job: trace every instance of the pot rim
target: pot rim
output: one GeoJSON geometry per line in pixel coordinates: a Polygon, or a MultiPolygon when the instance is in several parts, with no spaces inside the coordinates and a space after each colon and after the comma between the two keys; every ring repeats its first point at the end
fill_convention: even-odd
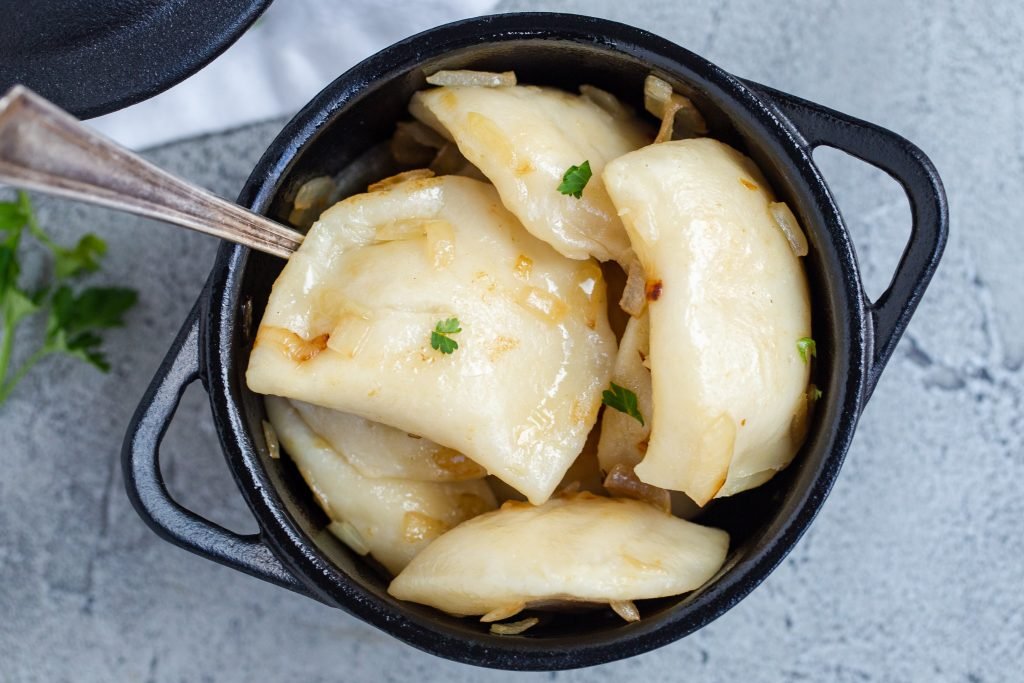
{"type": "Polygon", "coordinates": [[[219,250],[201,309],[206,382],[221,444],[240,488],[275,554],[318,596],[421,650],[466,663],[507,669],[565,669],[608,662],[646,652],[676,640],[708,624],[746,596],[782,561],[815,517],[835,480],[853,435],[866,392],[872,331],[852,243],[826,184],[810,156],[810,148],[797,129],[770,99],[696,54],[651,33],[616,22],[571,14],[521,13],[469,19],[434,28],[392,45],[354,67],[326,87],[286,125],[256,166],[238,200],[258,212],[267,211],[296,156],[339,111],[377,84],[387,81],[438,54],[487,42],[549,40],[592,45],[644,59],[653,67],[687,79],[686,73],[698,73],[718,106],[764,136],[771,155],[800,175],[787,181],[816,214],[815,238],[832,256],[840,271],[825,274],[838,280],[833,296],[847,308],[842,323],[847,333],[836,352],[842,372],[834,373],[825,402],[835,425],[811,485],[792,493],[799,498],[791,515],[774,521],[761,544],[729,566],[683,609],[673,609],[614,631],[588,635],[584,644],[571,638],[468,638],[454,630],[382,601],[331,564],[289,515],[278,492],[270,485],[240,407],[242,387],[231,340],[236,333],[234,320],[241,305],[241,281],[250,253],[247,248],[225,243],[219,250]]]}

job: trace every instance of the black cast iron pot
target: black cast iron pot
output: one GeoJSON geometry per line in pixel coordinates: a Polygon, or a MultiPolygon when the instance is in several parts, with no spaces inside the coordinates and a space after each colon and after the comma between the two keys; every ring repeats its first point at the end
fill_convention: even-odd
{"type": "Polygon", "coordinates": [[[270,459],[261,428],[263,400],[248,390],[243,379],[254,330],[283,261],[238,246],[223,244],[207,285],[137,411],[125,440],[123,462],[127,491],[138,512],[160,536],[195,553],[343,609],[407,643],[442,657],[488,667],[530,670],[581,667],[632,656],[672,642],[709,623],[745,597],[784,558],[813,519],[835,480],[862,410],[937,265],[948,232],[945,198],[936,170],[920,150],[893,133],[783,93],[736,78],[687,50],[644,31],[609,21],[561,14],[508,14],[464,21],[427,31],[376,54],[333,82],[288,124],[256,166],[238,202],[270,216],[285,216],[297,186],[311,177],[338,172],[367,149],[390,136],[412,93],[425,86],[425,75],[440,69],[516,70],[521,82],[574,88],[584,82],[607,89],[639,107],[644,77],[654,71],[692,98],[709,120],[712,134],[751,155],[804,225],[812,249],[805,260],[812,296],[814,336],[819,343],[814,379],[823,392],[804,448],[788,469],[759,489],[711,504],[701,521],[728,530],[733,540],[728,559],[718,576],[701,589],[684,596],[642,602],[643,620],[628,625],[607,610],[560,616],[522,636],[495,636],[475,620],[454,618],[423,606],[398,601],[386,594],[387,579],[325,531],[326,519],[288,458],[270,459]],[[810,156],[819,144],[839,148],[891,174],[906,190],[913,216],[912,234],[888,289],[873,303],[865,297],[851,241],[827,186],[810,156]],[[235,535],[182,507],[169,496],[159,470],[158,447],[186,387],[197,379],[205,385],[227,462],[262,531],[250,536],[235,535]]]}

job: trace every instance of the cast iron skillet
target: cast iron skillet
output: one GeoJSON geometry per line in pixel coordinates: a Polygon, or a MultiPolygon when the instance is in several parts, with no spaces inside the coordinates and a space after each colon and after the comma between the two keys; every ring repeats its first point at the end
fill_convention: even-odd
{"type": "Polygon", "coordinates": [[[529,670],[581,667],[632,656],[676,640],[707,624],[742,599],[779,563],[811,522],[832,486],[866,402],[937,265],[947,235],[947,212],[942,185],[931,163],[917,148],[893,133],[758,84],[741,81],[685,49],[641,30],[604,20],[561,14],[510,14],[463,21],[427,31],[378,53],[333,82],[290,122],[256,166],[238,202],[272,216],[285,214],[297,186],[312,176],[336,172],[369,147],[389,136],[413,92],[424,86],[424,75],[442,68],[515,69],[521,81],[574,88],[584,82],[608,89],[638,106],[644,77],[652,70],[692,97],[707,117],[714,136],[738,146],[753,157],[805,225],[812,250],[805,260],[812,293],[814,336],[819,343],[814,380],[823,391],[806,444],[792,465],[764,487],[711,504],[701,521],[729,530],[733,540],[727,563],[715,580],[687,596],[641,602],[642,621],[627,625],[607,610],[559,617],[520,636],[494,636],[473,619],[457,619],[419,605],[398,602],[386,594],[387,580],[324,530],[326,520],[288,459],[270,460],[260,426],[264,414],[261,398],[248,391],[243,380],[253,333],[282,262],[238,246],[223,244],[210,279],[135,415],[122,452],[126,486],[137,511],[160,536],[193,552],[340,608],[421,649],[453,660],[490,667],[529,670]],[[827,186],[812,161],[810,152],[820,144],[839,148],[891,174],[905,189],[913,212],[912,234],[890,285],[875,303],[866,299],[849,236],[827,186]],[[158,447],[186,386],[198,379],[205,385],[227,462],[262,531],[249,537],[234,534],[181,507],[168,495],[159,470],[158,447]]]}
{"type": "Polygon", "coordinates": [[[108,113],[156,95],[192,75],[224,51],[266,10],[272,0],[114,0],[0,0],[0,80],[0,93],[19,82],[82,119],[108,113]]]}

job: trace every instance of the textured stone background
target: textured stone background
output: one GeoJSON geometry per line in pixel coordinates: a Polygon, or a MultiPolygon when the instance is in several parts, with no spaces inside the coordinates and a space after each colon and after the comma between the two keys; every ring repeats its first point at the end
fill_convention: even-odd
{"type": "MultiPolygon", "coordinates": [[[[943,265],[865,414],[841,476],[820,517],[781,567],[737,608],[685,641],[628,661],[559,675],[489,672],[432,658],[405,646],[353,618],[193,556],[158,539],[136,516],[124,495],[117,457],[129,416],[202,284],[216,248],[213,240],[137,219],[55,201],[40,201],[43,222],[67,241],[85,227],[101,230],[112,244],[105,277],[137,286],[143,298],[128,327],[109,336],[115,371],[106,376],[65,360],[52,360],[33,374],[0,415],[0,681],[476,681],[480,680],[907,681],[1020,682],[1024,668],[1024,458],[1022,298],[1024,117],[1024,12],[1017,3],[869,2],[665,2],[575,0],[559,3],[509,2],[502,9],[561,9],[610,17],[654,30],[735,72],[891,128],[919,144],[937,164],[949,192],[953,230],[943,265]]],[[[884,288],[906,234],[909,212],[893,181],[837,153],[818,155],[854,233],[870,293],[884,288]]],[[[221,457],[201,390],[191,390],[166,443],[166,476],[181,501],[234,529],[253,528],[221,457]]],[[[233,196],[281,121],[156,149],[148,155],[159,164],[226,196],[233,196]]]]}

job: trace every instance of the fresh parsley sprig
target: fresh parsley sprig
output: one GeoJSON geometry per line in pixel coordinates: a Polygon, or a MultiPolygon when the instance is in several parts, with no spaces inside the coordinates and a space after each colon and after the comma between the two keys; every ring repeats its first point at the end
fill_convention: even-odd
{"type": "Polygon", "coordinates": [[[582,193],[592,176],[592,172],[588,159],[578,166],[574,165],[570,166],[564,174],[561,182],[557,189],[560,193],[573,196],[577,199],[582,198],[582,193]]]}
{"type": "Polygon", "coordinates": [[[436,323],[435,328],[431,334],[431,344],[432,348],[439,351],[443,354],[450,354],[459,348],[459,344],[453,339],[451,339],[449,335],[462,332],[458,318],[453,317],[436,323]]]}
{"type": "Polygon", "coordinates": [[[51,354],[63,354],[78,358],[105,372],[111,368],[101,349],[102,341],[98,331],[122,325],[124,315],[137,301],[137,293],[129,288],[97,287],[76,291],[69,283],[80,275],[97,271],[107,250],[105,242],[95,234],[86,234],[74,247],[64,247],[54,242],[39,226],[27,193],[19,192],[16,202],[0,202],[0,319],[3,335],[0,345],[0,404],[4,403],[19,383],[36,364],[51,354]],[[19,253],[26,235],[33,238],[48,250],[53,260],[52,281],[33,290],[25,289],[19,282],[21,272],[19,253]],[[13,372],[11,367],[16,329],[28,319],[43,312],[47,317],[44,337],[40,346],[13,372]]]}
{"type": "Polygon", "coordinates": [[[609,389],[604,391],[602,395],[602,401],[605,405],[628,415],[637,420],[641,425],[645,425],[644,419],[638,408],[638,399],[634,392],[611,381],[609,389]]]}

